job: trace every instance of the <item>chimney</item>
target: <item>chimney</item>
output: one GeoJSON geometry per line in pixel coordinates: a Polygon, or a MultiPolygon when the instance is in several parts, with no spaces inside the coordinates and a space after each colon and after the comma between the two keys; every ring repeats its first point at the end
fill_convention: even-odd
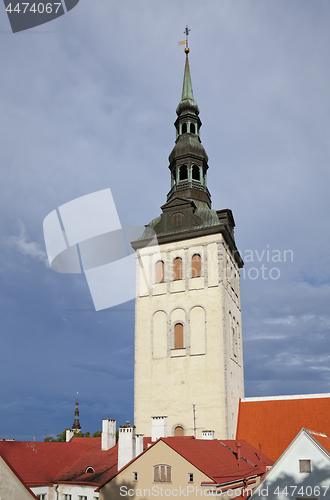
{"type": "Polygon", "coordinates": [[[118,471],[129,462],[136,456],[136,445],[135,426],[133,426],[128,421],[126,425],[119,426],[119,431],[118,454],[118,471]]]}
{"type": "Polygon", "coordinates": [[[202,431],[202,439],[209,440],[214,440],[215,438],[215,432],[212,430],[206,430],[202,431]]]}
{"type": "Polygon", "coordinates": [[[136,434],[136,456],[143,452],[143,439],[144,435],[142,434],[136,434]]]}
{"type": "Polygon", "coordinates": [[[237,444],[237,457],[238,463],[240,463],[241,457],[241,445],[238,441],[237,444]]]}
{"type": "Polygon", "coordinates": [[[74,435],[74,431],[71,429],[66,429],[66,442],[69,442],[74,435]]]}
{"type": "Polygon", "coordinates": [[[102,419],[101,449],[104,451],[108,450],[114,446],[115,446],[116,442],[116,420],[110,419],[102,419]]]}
{"type": "Polygon", "coordinates": [[[152,417],[152,442],[153,442],[160,438],[166,438],[167,436],[167,416],[164,416],[160,417],[152,417]]]}

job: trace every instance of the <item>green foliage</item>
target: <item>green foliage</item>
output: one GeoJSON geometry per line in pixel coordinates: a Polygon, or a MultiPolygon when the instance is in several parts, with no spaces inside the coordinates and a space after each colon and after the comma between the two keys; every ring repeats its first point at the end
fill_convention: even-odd
{"type": "MultiPolygon", "coordinates": [[[[53,436],[45,437],[44,441],[47,442],[66,442],[66,428],[62,433],[58,434],[55,439],[53,436]]],[[[90,432],[88,432],[82,433],[80,430],[79,432],[75,432],[73,437],[90,437],[90,432]]],[[[101,437],[101,431],[97,431],[91,436],[94,437],[101,437]]]]}

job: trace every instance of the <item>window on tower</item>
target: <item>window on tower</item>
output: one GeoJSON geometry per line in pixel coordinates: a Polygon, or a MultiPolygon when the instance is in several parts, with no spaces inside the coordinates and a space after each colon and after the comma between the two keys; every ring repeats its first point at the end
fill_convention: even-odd
{"type": "Polygon", "coordinates": [[[181,425],[177,425],[174,430],[174,436],[176,437],[180,437],[184,436],[184,429],[181,425]]]}
{"type": "Polygon", "coordinates": [[[193,165],[192,170],[192,179],[195,180],[200,181],[200,170],[199,166],[195,165],[193,165]]]}
{"type": "Polygon", "coordinates": [[[190,133],[194,134],[196,133],[196,129],[195,124],[191,123],[190,126],[190,133]]]}
{"type": "Polygon", "coordinates": [[[183,324],[181,323],[177,323],[174,328],[174,348],[177,349],[182,349],[184,348],[183,333],[183,324]]]}
{"type": "Polygon", "coordinates": [[[187,165],[183,165],[180,167],[179,174],[179,181],[185,180],[188,179],[188,170],[187,165]]]}
{"type": "Polygon", "coordinates": [[[173,279],[176,280],[181,280],[182,278],[182,259],[179,257],[178,257],[174,259],[173,266],[173,279]]]}
{"type": "Polygon", "coordinates": [[[163,283],[164,281],[164,262],[162,261],[158,261],[156,264],[156,283],[163,283]]]}
{"type": "Polygon", "coordinates": [[[201,276],[201,256],[198,254],[194,254],[192,258],[192,275],[191,273],[192,278],[199,277],[201,276]]]}
{"type": "Polygon", "coordinates": [[[187,132],[187,125],[188,124],[184,123],[182,125],[182,134],[188,133],[187,132]]]}

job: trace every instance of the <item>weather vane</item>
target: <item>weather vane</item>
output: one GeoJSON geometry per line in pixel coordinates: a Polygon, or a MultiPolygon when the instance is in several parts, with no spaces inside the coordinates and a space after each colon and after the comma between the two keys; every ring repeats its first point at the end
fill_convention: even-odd
{"type": "Polygon", "coordinates": [[[189,52],[188,42],[188,38],[190,30],[187,25],[185,29],[184,33],[186,36],[186,40],[179,42],[177,43],[180,45],[186,44],[184,45],[186,45],[185,49],[185,53],[188,54],[189,52]]]}

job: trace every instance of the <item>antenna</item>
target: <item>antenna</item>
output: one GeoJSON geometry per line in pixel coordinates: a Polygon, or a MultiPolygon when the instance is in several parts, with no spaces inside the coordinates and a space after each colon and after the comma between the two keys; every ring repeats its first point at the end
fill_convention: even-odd
{"type": "Polygon", "coordinates": [[[196,430],[197,432],[196,423],[196,405],[194,404],[192,404],[193,410],[193,416],[194,426],[193,428],[194,432],[194,436],[196,440],[196,430]]]}

